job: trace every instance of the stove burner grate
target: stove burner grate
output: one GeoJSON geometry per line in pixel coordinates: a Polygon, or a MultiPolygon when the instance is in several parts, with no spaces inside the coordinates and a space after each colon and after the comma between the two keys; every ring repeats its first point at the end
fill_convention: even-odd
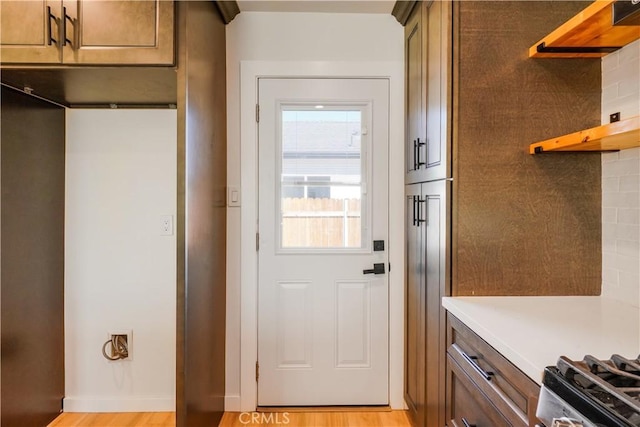
{"type": "Polygon", "coordinates": [[[581,362],[572,361],[562,355],[558,361],[557,367],[563,377],[593,400],[602,405],[617,416],[627,420],[634,426],[640,426],[640,356],[634,360],[626,359],[619,355],[613,355],[610,360],[601,360],[589,355],[581,362]]]}

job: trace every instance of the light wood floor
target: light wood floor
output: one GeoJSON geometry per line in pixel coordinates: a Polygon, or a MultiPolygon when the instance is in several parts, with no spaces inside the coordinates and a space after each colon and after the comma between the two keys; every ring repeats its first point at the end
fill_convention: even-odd
{"type": "MultiPolygon", "coordinates": [[[[230,412],[225,413],[219,427],[251,427],[274,426],[297,427],[409,427],[410,425],[405,411],[391,411],[387,412],[317,412],[281,413],[245,413],[245,414],[230,412]]],[[[63,413],[47,427],[175,427],[175,414],[167,412],[159,413],[63,413]]]]}
{"type": "Polygon", "coordinates": [[[175,427],[175,413],[171,412],[149,412],[147,413],[63,413],[52,422],[48,427],[175,427]]]}

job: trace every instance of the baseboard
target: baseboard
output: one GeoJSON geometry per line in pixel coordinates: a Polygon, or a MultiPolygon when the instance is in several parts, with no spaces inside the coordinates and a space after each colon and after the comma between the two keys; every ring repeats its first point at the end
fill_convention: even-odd
{"type": "Polygon", "coordinates": [[[241,412],[241,400],[239,395],[228,395],[230,396],[225,396],[224,405],[225,411],[228,412],[241,412]]]}
{"type": "Polygon", "coordinates": [[[63,412],[83,412],[87,413],[96,412],[171,412],[175,411],[175,396],[161,397],[154,396],[152,397],[129,397],[107,398],[81,397],[65,397],[63,403],[63,412]]]}

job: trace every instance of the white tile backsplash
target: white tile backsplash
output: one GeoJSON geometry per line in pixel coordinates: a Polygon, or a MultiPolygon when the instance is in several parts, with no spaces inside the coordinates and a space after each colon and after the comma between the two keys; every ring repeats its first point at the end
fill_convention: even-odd
{"type": "Polygon", "coordinates": [[[617,222],[621,224],[636,224],[636,225],[640,224],[640,217],[636,209],[628,208],[630,209],[623,208],[619,208],[621,209],[617,209],[617,222]]]}
{"type": "MultiPolygon", "coordinates": [[[[602,155],[602,247],[603,252],[602,295],[633,303],[640,306],[640,147],[602,155]]],[[[609,114],[620,112],[622,120],[640,114],[640,40],[602,58],[602,124],[609,123],[609,114]]]]}
{"type": "Polygon", "coordinates": [[[617,52],[618,59],[617,57],[616,65],[625,64],[634,60],[640,58],[640,45],[637,41],[618,51],[617,52]]]}

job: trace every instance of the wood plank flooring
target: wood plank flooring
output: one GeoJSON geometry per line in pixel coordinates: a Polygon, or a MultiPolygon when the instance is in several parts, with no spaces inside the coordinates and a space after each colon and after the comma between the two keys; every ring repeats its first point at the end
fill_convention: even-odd
{"type": "Polygon", "coordinates": [[[392,411],[384,412],[376,411],[374,412],[301,412],[279,413],[275,412],[267,413],[225,413],[219,427],[247,427],[278,426],[301,427],[411,427],[405,411],[392,411]]]}
{"type": "MultiPolygon", "coordinates": [[[[229,412],[225,413],[219,427],[252,427],[275,426],[300,427],[411,427],[405,411],[377,412],[323,412],[259,413],[245,413],[229,412]]],[[[175,427],[175,413],[167,412],[155,413],[63,413],[47,427],[175,427]]]]}
{"type": "Polygon", "coordinates": [[[48,427],[175,427],[175,413],[171,412],[146,412],[144,413],[63,413],[52,422],[48,427]]]}

